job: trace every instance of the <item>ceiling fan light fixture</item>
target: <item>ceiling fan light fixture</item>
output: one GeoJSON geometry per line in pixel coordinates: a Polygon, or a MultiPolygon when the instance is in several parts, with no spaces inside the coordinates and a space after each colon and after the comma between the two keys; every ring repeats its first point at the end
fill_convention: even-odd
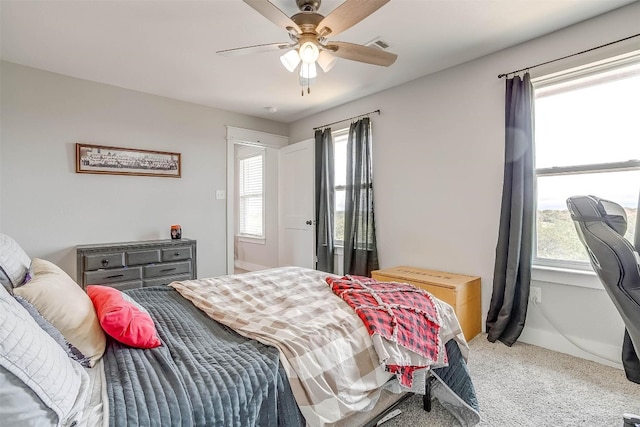
{"type": "Polygon", "coordinates": [[[218,53],[226,55],[266,51],[291,50],[280,57],[282,63],[291,73],[299,67],[299,78],[305,92],[310,93],[309,86],[317,76],[316,66],[320,66],[325,73],[331,70],[338,58],[387,67],[395,62],[397,55],[383,50],[388,44],[376,39],[376,47],[337,41],[327,43],[327,38],[336,36],[356,25],[391,0],[344,0],[326,16],[318,12],[322,0],[295,0],[300,12],[289,16],[276,6],[274,0],[242,0],[274,24],[286,30],[291,42],[264,44],[220,51],[218,53]]]}
{"type": "Polygon", "coordinates": [[[302,88],[302,96],[304,96],[305,86],[307,93],[310,93],[310,86],[315,82],[317,75],[317,70],[315,62],[309,63],[302,62],[300,66],[299,77],[299,82],[302,88]]]}
{"type": "Polygon", "coordinates": [[[317,62],[318,64],[325,73],[331,70],[335,64],[337,59],[336,57],[325,50],[321,50],[319,54],[317,62]]]}
{"type": "Polygon", "coordinates": [[[314,41],[306,41],[300,45],[299,52],[300,58],[303,63],[313,63],[317,60],[319,55],[319,51],[318,47],[314,41]]]}
{"type": "Polygon", "coordinates": [[[300,62],[300,57],[297,51],[294,49],[282,55],[280,59],[282,63],[289,72],[293,72],[296,68],[300,62]]]}
{"type": "Polygon", "coordinates": [[[302,79],[314,80],[317,76],[317,71],[316,64],[314,63],[305,63],[303,62],[300,67],[299,77],[302,79]]]}

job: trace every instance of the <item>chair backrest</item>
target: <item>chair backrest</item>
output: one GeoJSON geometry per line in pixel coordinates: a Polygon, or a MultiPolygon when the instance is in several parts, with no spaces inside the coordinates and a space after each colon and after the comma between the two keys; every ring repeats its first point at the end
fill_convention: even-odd
{"type": "Polygon", "coordinates": [[[625,211],[619,204],[593,196],[574,196],[567,199],[567,205],[573,219],[579,237],[588,252],[592,266],[621,315],[637,354],[640,354],[640,257],[631,243],[623,237],[627,228],[627,219],[625,211]]]}

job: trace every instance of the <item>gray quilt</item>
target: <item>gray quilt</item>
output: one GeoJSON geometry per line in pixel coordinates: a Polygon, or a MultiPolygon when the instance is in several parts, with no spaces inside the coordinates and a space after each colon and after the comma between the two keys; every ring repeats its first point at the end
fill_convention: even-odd
{"type": "MultiPolygon", "coordinates": [[[[109,403],[109,425],[113,427],[158,426],[276,426],[286,427],[305,426],[305,421],[297,406],[285,373],[279,362],[278,351],[274,348],[246,338],[210,318],[171,287],[155,287],[125,291],[150,312],[163,346],[146,350],[134,349],[110,339],[104,357],[104,362],[109,403]]],[[[433,374],[439,380],[433,387],[433,395],[458,418],[463,425],[475,425],[479,420],[477,398],[466,366],[456,342],[452,340],[446,344],[450,367],[433,370],[433,374]]]]}
{"type": "Polygon", "coordinates": [[[433,369],[431,372],[437,381],[432,386],[432,395],[439,400],[442,405],[458,419],[462,426],[473,426],[480,422],[479,410],[479,406],[474,387],[469,374],[468,368],[462,356],[458,344],[453,340],[446,342],[446,348],[449,364],[447,367],[433,369]]]}
{"type": "Polygon", "coordinates": [[[109,406],[109,426],[297,426],[305,424],[293,397],[285,373],[280,367],[277,350],[241,336],[211,319],[172,289],[163,287],[129,290],[127,293],[148,310],[154,321],[163,346],[147,350],[133,349],[111,340],[105,353],[104,360],[109,406]]]}

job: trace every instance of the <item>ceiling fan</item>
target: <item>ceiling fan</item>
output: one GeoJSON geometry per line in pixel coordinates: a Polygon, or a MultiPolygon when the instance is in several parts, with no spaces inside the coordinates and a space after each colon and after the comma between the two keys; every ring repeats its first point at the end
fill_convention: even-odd
{"type": "Polygon", "coordinates": [[[241,55],[269,51],[288,50],[281,58],[283,64],[291,73],[299,67],[300,84],[307,87],[307,92],[310,93],[310,87],[317,75],[316,62],[324,72],[328,72],[334,65],[337,57],[380,66],[391,66],[395,61],[398,55],[375,48],[346,42],[328,40],[358,23],[386,4],[390,0],[346,0],[326,17],[317,12],[322,0],[295,0],[300,12],[290,17],[268,0],[243,0],[248,5],[275,24],[287,31],[290,41],[283,43],[262,44],[218,51],[221,55],[241,55]]]}

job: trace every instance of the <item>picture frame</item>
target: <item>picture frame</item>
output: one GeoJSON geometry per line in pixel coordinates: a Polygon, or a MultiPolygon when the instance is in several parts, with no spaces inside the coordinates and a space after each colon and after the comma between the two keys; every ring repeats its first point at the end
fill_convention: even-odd
{"type": "Polygon", "coordinates": [[[76,173],[103,174],[148,176],[181,178],[181,154],[179,153],[118,147],[76,143],[76,173]]]}

